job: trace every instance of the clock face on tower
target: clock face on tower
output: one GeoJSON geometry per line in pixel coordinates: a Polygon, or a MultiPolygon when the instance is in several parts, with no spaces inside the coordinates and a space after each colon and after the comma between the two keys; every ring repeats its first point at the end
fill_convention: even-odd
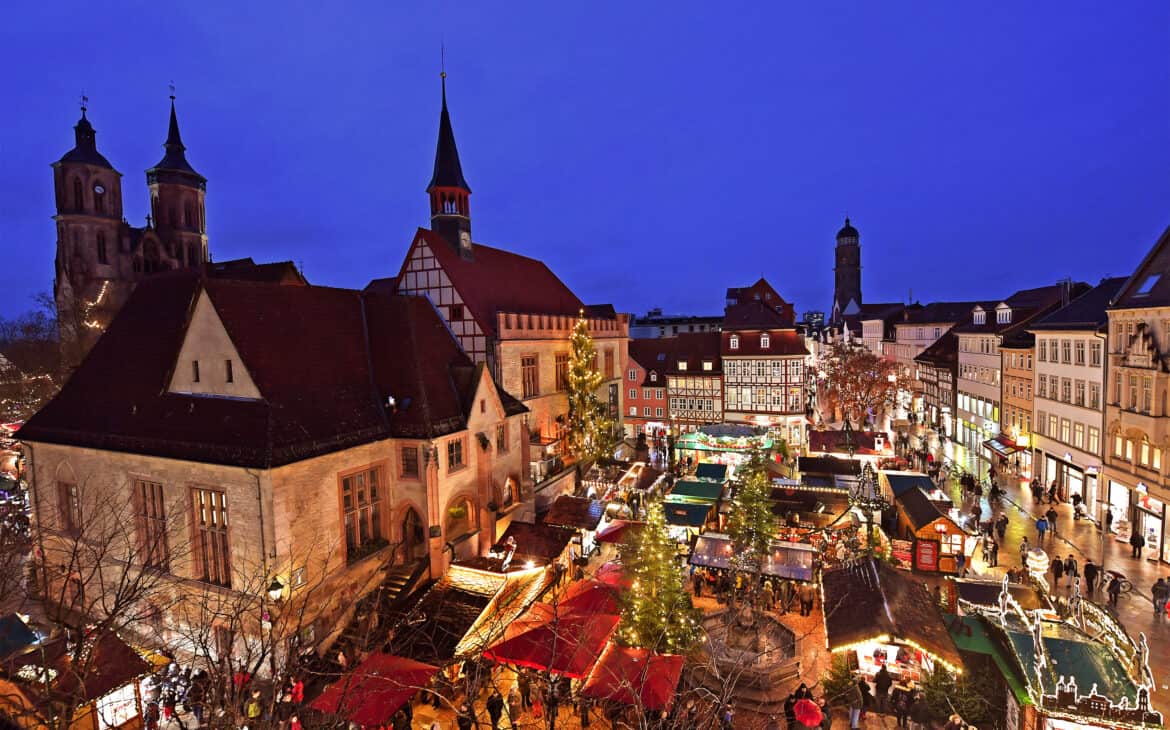
{"type": "Polygon", "coordinates": [[[94,186],[94,192],[98,194],[104,194],[105,192],[105,188],[100,184],[98,184],[94,186]]]}

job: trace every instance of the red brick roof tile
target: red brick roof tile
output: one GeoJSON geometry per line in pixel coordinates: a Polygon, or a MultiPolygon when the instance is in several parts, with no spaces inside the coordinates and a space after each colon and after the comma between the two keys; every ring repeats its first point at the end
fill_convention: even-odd
{"type": "Polygon", "coordinates": [[[31,419],[22,431],[23,439],[261,468],[275,466],[390,437],[424,438],[454,432],[466,426],[463,388],[479,382],[456,373],[473,367],[428,301],[424,297],[370,294],[344,289],[207,280],[186,272],[149,278],[143,282],[60,394],[31,419]],[[205,290],[262,397],[256,400],[187,395],[165,392],[196,300],[205,290]],[[394,396],[396,409],[385,408],[387,396],[394,396]]]}
{"type": "MultiPolygon", "coordinates": [[[[541,261],[478,243],[473,244],[471,259],[462,258],[439,233],[419,227],[417,236],[425,240],[463,300],[464,304],[487,336],[495,336],[496,312],[511,312],[553,314],[576,316],[585,307],[574,293],[541,261]]],[[[398,278],[405,270],[408,257],[398,278]]]]}

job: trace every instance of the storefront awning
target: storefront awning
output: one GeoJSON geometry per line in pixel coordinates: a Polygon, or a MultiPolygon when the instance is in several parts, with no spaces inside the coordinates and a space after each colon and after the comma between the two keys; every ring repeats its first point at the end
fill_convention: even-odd
{"type": "Polygon", "coordinates": [[[632,540],[634,535],[646,524],[641,521],[618,519],[611,522],[595,534],[595,542],[602,543],[623,543],[632,540]]]}
{"type": "Polygon", "coordinates": [[[1011,439],[1003,434],[999,434],[995,438],[984,441],[982,445],[1000,456],[1005,458],[1023,450],[1011,439]]]}
{"type": "Polygon", "coordinates": [[[711,503],[681,503],[668,500],[663,503],[663,507],[667,524],[698,528],[704,525],[713,506],[711,503]]]}
{"type": "Polygon", "coordinates": [[[658,654],[647,649],[623,647],[611,643],[606,646],[600,658],[590,673],[582,691],[585,696],[655,711],[666,709],[670,704],[676,691],[685,661],[685,656],[658,654]]]}
{"type": "Polygon", "coordinates": [[[339,715],[360,726],[376,727],[388,724],[391,718],[420,688],[425,686],[438,670],[435,666],[380,652],[374,652],[351,672],[329,686],[310,706],[324,713],[339,715]]]}
{"type": "Polygon", "coordinates": [[[727,473],[728,469],[727,465],[714,463],[700,463],[697,467],[694,475],[696,479],[704,479],[721,482],[727,480],[727,473]]]}

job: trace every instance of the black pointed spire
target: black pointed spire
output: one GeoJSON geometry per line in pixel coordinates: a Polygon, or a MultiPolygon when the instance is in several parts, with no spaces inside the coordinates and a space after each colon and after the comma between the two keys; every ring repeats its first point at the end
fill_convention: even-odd
{"type": "Polygon", "coordinates": [[[464,178],[462,171],[447,104],[445,86],[446,73],[442,71],[442,102],[439,133],[438,137],[433,175],[427,187],[428,192],[437,187],[459,188],[471,192],[469,186],[464,178]]]}
{"type": "Polygon", "coordinates": [[[149,177],[153,175],[157,177],[159,172],[180,173],[167,182],[185,182],[190,183],[192,180],[200,184],[206,183],[206,179],[196,171],[188,162],[185,157],[185,147],[182,142],[177,117],[174,93],[170,97],[170,113],[167,139],[164,145],[165,151],[164,157],[154,167],[147,171],[149,177]]]}

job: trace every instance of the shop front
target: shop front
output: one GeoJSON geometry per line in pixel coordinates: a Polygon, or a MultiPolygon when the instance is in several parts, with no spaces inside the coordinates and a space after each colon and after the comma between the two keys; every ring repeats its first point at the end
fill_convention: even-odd
{"type": "Polygon", "coordinates": [[[1101,518],[1105,517],[1104,511],[1108,511],[1112,517],[1112,531],[1120,539],[1127,540],[1130,534],[1130,487],[1110,479],[1109,484],[1108,502],[1104,506],[1101,518]]]}
{"type": "Polygon", "coordinates": [[[1166,560],[1169,553],[1165,550],[1164,541],[1165,507],[1163,502],[1149,495],[1149,487],[1140,481],[1134,491],[1134,517],[1135,527],[1145,539],[1145,556],[1166,560]]]}
{"type": "Polygon", "coordinates": [[[1083,468],[1075,464],[1075,457],[1070,451],[1060,455],[1037,450],[1037,458],[1043,458],[1042,471],[1037,471],[1046,489],[1054,483],[1057,485],[1057,492],[1062,501],[1070,501],[1074,495],[1078,495],[1084,503],[1087,514],[1097,514],[1097,501],[1101,498],[1098,492],[1098,469],[1096,465],[1090,465],[1083,468]]]}

